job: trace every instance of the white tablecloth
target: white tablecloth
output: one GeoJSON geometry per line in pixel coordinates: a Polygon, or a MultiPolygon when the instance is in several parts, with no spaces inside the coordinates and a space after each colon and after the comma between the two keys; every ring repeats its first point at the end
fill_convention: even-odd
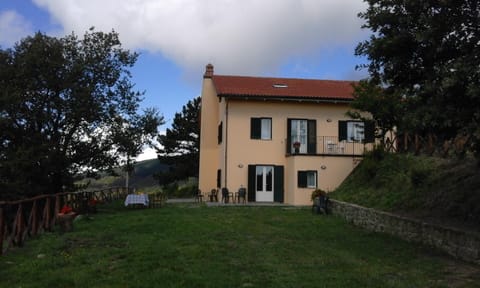
{"type": "Polygon", "coordinates": [[[147,194],[142,194],[138,195],[134,194],[128,194],[125,201],[125,206],[139,204],[146,206],[148,206],[149,202],[149,199],[147,194]]]}

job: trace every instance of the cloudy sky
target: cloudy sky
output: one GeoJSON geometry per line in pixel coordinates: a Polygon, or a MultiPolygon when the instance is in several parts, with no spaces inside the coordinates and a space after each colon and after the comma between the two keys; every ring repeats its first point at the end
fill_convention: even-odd
{"type": "MultiPolygon", "coordinates": [[[[353,55],[354,49],[358,42],[368,37],[368,32],[361,29],[362,22],[356,15],[367,8],[363,0],[64,0],[0,0],[0,48],[7,48],[20,39],[37,31],[60,37],[73,32],[80,36],[90,27],[107,32],[113,29],[118,32],[124,47],[140,52],[141,56],[132,71],[137,90],[146,91],[143,107],[153,106],[158,108],[168,121],[189,100],[200,94],[202,76],[207,62],[214,65],[216,74],[326,79],[357,80],[366,76],[365,71],[355,71],[355,66],[366,61],[353,55]]],[[[171,120],[162,129],[170,126],[171,120]]]]}

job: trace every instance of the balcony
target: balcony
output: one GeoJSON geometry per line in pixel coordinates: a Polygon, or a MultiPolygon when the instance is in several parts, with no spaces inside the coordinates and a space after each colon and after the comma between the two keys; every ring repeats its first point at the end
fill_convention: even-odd
{"type": "Polygon", "coordinates": [[[349,141],[345,140],[339,141],[338,137],[332,136],[318,136],[318,137],[307,139],[302,143],[296,139],[286,139],[286,156],[305,155],[336,156],[344,156],[349,157],[358,156],[362,156],[364,152],[372,150],[373,146],[373,143],[364,143],[361,141],[357,141],[353,140],[349,141]]]}

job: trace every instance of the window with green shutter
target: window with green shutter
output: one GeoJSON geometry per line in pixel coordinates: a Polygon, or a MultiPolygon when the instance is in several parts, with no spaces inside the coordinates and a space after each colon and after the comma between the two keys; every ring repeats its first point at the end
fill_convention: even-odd
{"type": "Polygon", "coordinates": [[[355,142],[370,143],[374,142],[374,129],[375,129],[373,121],[362,122],[364,121],[339,121],[339,131],[338,133],[339,137],[339,141],[355,142]]]}
{"type": "Polygon", "coordinates": [[[288,150],[287,152],[291,154],[316,154],[317,146],[316,120],[298,119],[287,119],[287,132],[288,136],[287,140],[288,150]]]}
{"type": "MultiPolygon", "coordinates": [[[[273,175],[273,201],[275,202],[284,203],[284,166],[273,166],[274,170],[273,175]]],[[[257,175],[257,167],[260,167],[264,165],[248,165],[248,170],[247,197],[249,202],[256,202],[256,192],[258,188],[257,186],[258,182],[257,175]]]]}
{"type": "Polygon", "coordinates": [[[251,118],[251,139],[271,140],[272,138],[272,119],[270,118],[251,118]]]}
{"type": "Polygon", "coordinates": [[[311,170],[307,170],[309,171],[298,171],[297,180],[297,186],[300,188],[317,188],[317,171],[311,170]]]}

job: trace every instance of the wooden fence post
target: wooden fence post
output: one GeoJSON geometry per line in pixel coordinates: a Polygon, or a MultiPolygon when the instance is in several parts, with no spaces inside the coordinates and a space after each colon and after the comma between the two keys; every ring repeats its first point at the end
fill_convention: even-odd
{"type": "Polygon", "coordinates": [[[50,196],[47,196],[45,200],[45,204],[43,212],[43,226],[44,230],[49,231],[51,231],[51,200],[50,196]]]}
{"type": "Polygon", "coordinates": [[[23,206],[20,202],[17,210],[16,221],[16,230],[14,235],[15,243],[18,246],[23,246],[23,232],[25,227],[23,213],[23,206]]]}
{"type": "Polygon", "coordinates": [[[429,133],[428,136],[428,152],[430,155],[431,156],[434,152],[435,148],[434,150],[433,137],[432,133],[429,133]]]}
{"type": "Polygon", "coordinates": [[[57,218],[58,213],[59,213],[61,208],[59,207],[61,206],[60,199],[60,195],[57,194],[55,198],[55,205],[53,217],[52,224],[52,226],[56,224],[57,218]]]}
{"type": "Polygon", "coordinates": [[[28,224],[30,235],[35,235],[37,234],[38,226],[37,220],[38,222],[37,215],[37,200],[36,198],[33,202],[32,207],[30,213],[28,224]]]}
{"type": "Polygon", "coordinates": [[[419,153],[420,149],[420,142],[419,135],[416,133],[414,137],[415,145],[415,154],[417,155],[419,153]]]}
{"type": "Polygon", "coordinates": [[[3,243],[5,235],[5,225],[4,212],[3,207],[0,207],[0,255],[4,254],[3,253],[3,243]]]}

